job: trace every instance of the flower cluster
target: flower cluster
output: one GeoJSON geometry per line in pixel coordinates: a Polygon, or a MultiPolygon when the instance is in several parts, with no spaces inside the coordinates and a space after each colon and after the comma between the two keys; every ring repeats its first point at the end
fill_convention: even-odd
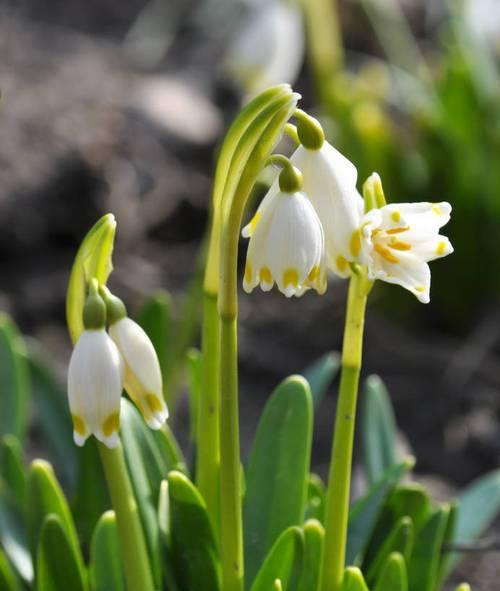
{"type": "Polygon", "coordinates": [[[128,317],[123,302],[94,280],[90,284],[89,294],[83,312],[84,330],[76,344],[71,357],[68,373],[68,395],[73,424],[74,442],[81,447],[91,434],[110,448],[117,446],[120,421],[120,400],[124,387],[143,415],[146,422],[152,429],[158,429],[167,419],[168,411],[163,398],[161,373],[158,359],[152,343],[142,328],[128,317]],[[106,331],[106,324],[109,328],[109,335],[106,331]]]}
{"type": "Polygon", "coordinates": [[[287,164],[300,170],[303,181],[300,192],[283,192],[281,180],[287,166],[271,186],[250,223],[243,228],[242,235],[250,239],[244,276],[243,287],[249,293],[259,284],[264,291],[270,290],[275,282],[280,291],[288,297],[301,295],[311,287],[321,294],[326,290],[327,270],[342,278],[350,276],[356,264],[366,266],[368,279],[398,284],[411,292],[423,303],[429,302],[430,278],[429,261],[448,255],[454,250],[447,238],[439,234],[439,230],[450,220],[451,206],[447,203],[406,203],[386,205],[379,176],[375,172],[365,183],[379,198],[376,203],[366,202],[356,188],[357,170],[353,164],[325,140],[319,123],[300,111],[301,121],[297,130],[300,143],[287,164]]]}

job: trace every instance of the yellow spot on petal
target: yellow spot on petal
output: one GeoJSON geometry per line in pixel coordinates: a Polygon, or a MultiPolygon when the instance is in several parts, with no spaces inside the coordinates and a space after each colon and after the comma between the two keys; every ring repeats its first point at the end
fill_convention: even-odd
{"type": "Polygon", "coordinates": [[[163,405],[158,397],[154,394],[149,393],[145,396],[147,404],[148,404],[150,408],[153,413],[161,411],[163,409],[163,405]]]}
{"type": "Polygon", "coordinates": [[[116,411],[108,416],[106,420],[102,424],[102,431],[105,437],[111,436],[113,432],[118,431],[119,427],[119,415],[116,411]]]}
{"type": "Polygon", "coordinates": [[[436,250],[436,254],[440,256],[444,255],[446,250],[446,246],[447,246],[446,242],[442,241],[440,241],[437,246],[436,250]]]}
{"type": "Polygon", "coordinates": [[[348,268],[348,263],[346,259],[343,256],[339,255],[336,259],[336,265],[340,272],[346,272],[347,268],[348,268]]]}
{"type": "Polygon", "coordinates": [[[80,416],[72,414],[72,418],[73,428],[75,432],[79,435],[83,437],[86,433],[87,429],[84,421],[80,416]]]}
{"type": "Polygon", "coordinates": [[[259,211],[258,210],[251,220],[249,224],[250,228],[250,232],[252,235],[254,231],[259,220],[261,216],[261,212],[259,211]]]}
{"type": "Polygon", "coordinates": [[[355,230],[352,235],[350,242],[350,251],[353,256],[356,257],[359,255],[361,248],[361,237],[360,230],[355,230]]]}
{"type": "Polygon", "coordinates": [[[432,210],[435,214],[441,216],[439,215],[444,215],[444,213],[439,205],[438,206],[437,204],[432,206],[432,210]]]}
{"type": "Polygon", "coordinates": [[[250,262],[247,260],[246,262],[244,276],[244,280],[246,283],[250,283],[252,279],[252,268],[250,262]]]}
{"type": "Polygon", "coordinates": [[[311,282],[315,282],[317,278],[318,278],[320,273],[320,269],[318,265],[314,265],[316,266],[313,266],[307,277],[307,281],[313,283],[311,282]]]}
{"type": "Polygon", "coordinates": [[[419,287],[415,287],[415,291],[416,291],[420,293],[422,293],[426,291],[425,287],[421,286],[417,286],[419,287]]]}
{"type": "Polygon", "coordinates": [[[401,233],[409,230],[411,228],[408,226],[404,226],[406,227],[397,228],[393,228],[386,231],[387,234],[392,235],[401,233]]]}
{"type": "Polygon", "coordinates": [[[259,281],[266,284],[271,284],[273,283],[273,279],[272,274],[269,268],[265,266],[260,269],[259,274],[259,281]]]}
{"type": "Polygon", "coordinates": [[[385,247],[380,244],[375,244],[374,246],[374,250],[387,261],[391,263],[396,264],[400,262],[398,258],[393,255],[388,248],[385,247]]]}
{"type": "Polygon", "coordinates": [[[286,269],[283,274],[283,282],[285,289],[288,285],[292,285],[295,288],[299,287],[298,286],[298,274],[297,270],[293,269],[286,269]]]}
{"type": "Polygon", "coordinates": [[[397,211],[393,211],[391,215],[391,219],[396,223],[398,223],[399,222],[401,218],[401,214],[400,212],[396,210],[397,211]]]}
{"type": "Polygon", "coordinates": [[[389,244],[389,246],[393,249],[399,250],[402,251],[406,251],[411,250],[412,247],[409,243],[393,239],[389,244]]]}

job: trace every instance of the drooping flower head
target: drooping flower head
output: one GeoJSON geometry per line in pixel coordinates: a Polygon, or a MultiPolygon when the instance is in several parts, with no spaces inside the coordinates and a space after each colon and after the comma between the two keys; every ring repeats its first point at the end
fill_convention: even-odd
{"type": "Polygon", "coordinates": [[[78,339],[72,354],[68,371],[68,395],[73,424],[73,436],[76,444],[82,446],[91,434],[108,447],[115,447],[118,443],[118,434],[120,419],[120,402],[123,385],[123,363],[117,347],[105,331],[106,317],[105,304],[97,292],[97,283],[92,283],[83,314],[85,330],[78,339]]]}
{"type": "Polygon", "coordinates": [[[159,429],[168,417],[168,410],[163,397],[162,375],[157,355],[153,345],[144,330],[135,322],[127,316],[126,308],[121,300],[109,292],[107,288],[102,287],[101,291],[106,303],[110,335],[117,347],[124,360],[124,387],[142,414],[148,426],[154,429],[159,429]]]}
{"type": "MultiPolygon", "coordinates": [[[[361,250],[360,259],[368,268],[369,279],[377,279],[400,285],[411,292],[423,303],[428,303],[430,299],[430,288],[431,276],[428,262],[445,256],[453,252],[453,248],[448,238],[438,232],[450,220],[451,206],[448,202],[435,203],[424,202],[420,203],[402,203],[386,205],[380,208],[370,210],[361,220],[361,250]]],[[[374,181],[379,184],[380,180],[377,174],[374,181]]]]}
{"type": "MultiPolygon", "coordinates": [[[[270,290],[275,283],[285,296],[300,296],[310,287],[322,294],[326,288],[326,275],[324,235],[321,223],[311,203],[304,193],[300,191],[302,183],[300,172],[292,166],[280,173],[277,191],[272,190],[263,201],[256,216],[250,225],[252,231],[248,248],[243,285],[245,291],[250,292],[258,285],[265,291],[270,290]],[[287,175],[293,177],[292,182],[287,184],[287,175]]],[[[243,230],[243,236],[249,236],[250,232],[243,230]]]]}

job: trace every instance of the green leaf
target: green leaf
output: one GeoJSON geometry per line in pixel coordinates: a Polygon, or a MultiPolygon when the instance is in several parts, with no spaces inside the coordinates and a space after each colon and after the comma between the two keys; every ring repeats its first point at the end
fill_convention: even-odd
{"type": "Polygon", "coordinates": [[[326,488],[320,477],[311,473],[309,476],[307,490],[307,497],[305,513],[305,519],[317,519],[319,522],[324,523],[324,517],[326,498],[326,488]]]}
{"type": "Polygon", "coordinates": [[[0,589],[3,591],[20,591],[20,587],[17,580],[15,575],[5,554],[0,547],[0,589]]]}
{"type": "Polygon", "coordinates": [[[189,476],[187,464],[179,444],[167,423],[160,429],[148,433],[151,433],[165,464],[168,468],[168,470],[177,470],[182,472],[189,476]]]}
{"type": "Polygon", "coordinates": [[[61,519],[57,515],[49,514],[44,521],[41,530],[36,559],[37,568],[36,585],[37,591],[60,591],[64,590],[79,591],[86,591],[85,573],[82,566],[81,558],[69,537],[61,519]]]}
{"type": "MultiPolygon", "coordinates": [[[[476,480],[461,493],[457,500],[457,520],[453,542],[458,543],[469,543],[481,535],[497,516],[500,510],[500,470],[496,470],[476,480]]],[[[462,557],[459,553],[452,553],[447,569],[448,573],[462,557]]]]}
{"type": "Polygon", "coordinates": [[[396,438],[396,429],[394,415],[390,399],[382,380],[377,376],[373,375],[367,378],[362,398],[363,406],[361,428],[364,465],[369,483],[372,484],[378,480],[386,470],[396,462],[395,452],[396,438]]]}
{"type": "Polygon", "coordinates": [[[119,541],[116,523],[115,513],[112,511],[107,511],[100,518],[95,529],[92,539],[90,554],[90,568],[89,572],[92,591],[125,591],[123,573],[120,558],[119,541]]]}
{"type": "Polygon", "coordinates": [[[246,573],[247,585],[251,584],[265,556],[283,530],[290,526],[302,524],[304,518],[310,459],[312,432],[312,402],[309,386],[301,376],[292,376],[278,386],[267,403],[259,423],[257,431],[250,454],[246,475],[246,491],[243,510],[246,573]]]}
{"type": "Polygon", "coordinates": [[[343,580],[339,591],[369,591],[362,574],[360,570],[356,567],[347,567],[345,571],[343,580]]]}
{"type": "Polygon", "coordinates": [[[216,551],[214,537],[204,501],[196,488],[185,475],[177,471],[171,471],[168,476],[170,503],[170,517],[171,533],[170,546],[172,559],[171,563],[174,569],[177,582],[181,591],[218,591],[220,587],[220,577],[218,557],[216,551]]]}
{"type": "Polygon", "coordinates": [[[44,460],[38,459],[32,462],[28,475],[26,513],[26,520],[29,543],[32,556],[35,556],[41,529],[46,517],[50,514],[56,515],[60,520],[67,534],[68,540],[73,547],[76,554],[78,552],[79,544],[72,516],[65,498],[50,464],[44,460]]]}
{"type": "Polygon", "coordinates": [[[471,588],[469,584],[465,583],[462,583],[456,587],[455,591],[471,591],[471,588]]]}
{"type": "Polygon", "coordinates": [[[0,475],[14,496],[21,506],[25,504],[27,480],[26,472],[23,460],[23,452],[18,439],[12,435],[6,435],[1,439],[0,450],[0,475]]]}
{"type": "Polygon", "coordinates": [[[94,277],[101,284],[105,284],[113,268],[112,263],[112,256],[116,226],[116,222],[113,214],[106,214],[97,222],[87,234],[82,242],[78,251],[72,268],[68,285],[66,300],[66,319],[73,344],[77,341],[84,328],[82,314],[86,296],[86,284],[94,277]]]}
{"type": "Polygon", "coordinates": [[[410,517],[406,516],[401,518],[394,526],[391,532],[381,547],[378,553],[368,567],[363,569],[366,574],[366,580],[371,586],[378,578],[379,574],[382,570],[388,557],[394,553],[399,553],[408,561],[412,549],[414,538],[414,530],[412,521],[410,517]]]}
{"type": "Polygon", "coordinates": [[[321,561],[324,539],[324,529],[321,523],[317,520],[311,519],[306,522],[303,529],[304,535],[304,552],[300,580],[296,591],[316,591],[319,587],[319,581],[321,561]]]}
{"type": "Polygon", "coordinates": [[[0,397],[0,435],[12,434],[22,441],[25,435],[28,421],[29,375],[26,360],[25,346],[21,336],[11,319],[5,313],[0,313],[0,382],[2,386],[0,397]]]}
{"type": "Polygon", "coordinates": [[[311,389],[313,404],[316,409],[339,371],[341,361],[339,353],[335,352],[328,352],[317,360],[303,371],[302,374],[309,384],[311,389]]]}
{"type": "Polygon", "coordinates": [[[433,513],[417,534],[413,550],[408,567],[408,571],[409,587],[410,591],[435,591],[438,585],[439,567],[443,543],[450,511],[449,506],[442,506],[433,513]]]}
{"type": "Polygon", "coordinates": [[[40,352],[30,347],[29,363],[32,387],[32,395],[35,415],[50,457],[58,468],[61,478],[61,482],[73,489],[76,481],[78,463],[76,447],[73,442],[72,427],[66,392],[59,385],[53,374],[43,361],[40,352]]]}
{"type": "MultiPolygon", "coordinates": [[[[171,360],[172,316],[172,301],[169,293],[165,291],[159,291],[149,297],[140,310],[138,314],[137,321],[149,336],[157,354],[160,364],[164,388],[168,382],[171,360]]],[[[167,399],[166,393],[164,392],[165,398],[167,399]]]]}
{"type": "Polygon", "coordinates": [[[348,527],[348,535],[346,553],[346,563],[351,564],[355,561],[359,554],[365,549],[374,529],[384,503],[396,483],[401,479],[403,475],[413,467],[414,463],[413,458],[408,458],[403,462],[388,469],[380,480],[371,486],[368,492],[362,498],[355,502],[350,511],[348,527]]]}
{"type": "Polygon", "coordinates": [[[265,558],[261,567],[251,587],[251,591],[266,591],[272,588],[275,581],[279,579],[284,590],[286,590],[291,580],[300,567],[303,555],[304,545],[304,537],[301,529],[297,527],[290,527],[283,532],[278,538],[265,558]]]}
{"type": "Polygon", "coordinates": [[[381,569],[380,575],[378,576],[374,591],[408,591],[408,581],[406,565],[404,557],[398,553],[393,553],[387,557],[387,558],[381,569]]]}
{"type": "Polygon", "coordinates": [[[202,356],[199,350],[192,348],[187,352],[187,362],[186,366],[188,383],[189,395],[190,423],[190,433],[191,439],[194,443],[197,437],[198,423],[197,418],[200,398],[202,394],[202,356]]]}
{"type": "Polygon", "coordinates": [[[104,474],[95,438],[90,438],[83,447],[77,449],[78,467],[78,480],[76,488],[76,496],[73,505],[73,512],[82,543],[85,547],[89,544],[96,525],[102,514],[111,504],[104,474]]]}
{"type": "MultiPolygon", "coordinates": [[[[444,535],[442,545],[445,546],[453,542],[458,518],[458,512],[456,503],[454,502],[450,504],[448,518],[444,535]]],[[[444,582],[448,574],[452,557],[451,553],[445,551],[440,554],[440,561],[438,571],[438,580],[441,586],[444,582]]]]}
{"type": "Polygon", "coordinates": [[[33,580],[33,566],[26,538],[24,527],[24,517],[21,512],[19,504],[12,496],[11,491],[7,489],[5,483],[0,480],[0,543],[4,550],[10,562],[23,580],[29,583],[33,580]]]}

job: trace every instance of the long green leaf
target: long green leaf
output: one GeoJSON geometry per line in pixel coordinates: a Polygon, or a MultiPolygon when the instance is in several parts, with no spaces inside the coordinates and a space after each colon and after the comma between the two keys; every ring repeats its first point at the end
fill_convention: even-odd
{"type": "Polygon", "coordinates": [[[92,539],[90,555],[90,568],[89,572],[92,591],[124,591],[125,587],[124,583],[123,572],[120,557],[119,543],[115,515],[113,511],[107,511],[100,518],[95,529],[92,539]]]}
{"type": "Polygon", "coordinates": [[[408,579],[406,565],[404,557],[398,553],[390,554],[383,565],[379,576],[378,576],[374,591],[408,591],[408,579]]]}
{"type": "Polygon", "coordinates": [[[19,503],[13,498],[12,493],[6,486],[4,482],[0,480],[0,543],[11,563],[21,578],[28,583],[31,583],[33,579],[33,566],[26,538],[24,523],[24,516],[21,511],[19,503]]]}
{"type": "MultiPolygon", "coordinates": [[[[457,521],[453,539],[454,543],[469,543],[481,535],[497,516],[500,510],[500,470],[496,470],[479,478],[466,488],[459,496],[457,500],[457,521]]],[[[447,573],[451,570],[461,558],[461,554],[453,553],[447,566],[447,573]]]]}
{"type": "Polygon", "coordinates": [[[414,464],[413,458],[409,458],[401,463],[390,468],[379,481],[372,485],[368,492],[352,506],[349,517],[347,547],[346,550],[346,564],[353,564],[357,557],[366,547],[372,534],[384,503],[388,495],[396,484],[408,470],[410,470],[414,464]]]}
{"type": "Polygon", "coordinates": [[[290,526],[301,524],[304,518],[312,434],[312,402],[309,386],[301,376],[292,376],[278,386],[267,403],[260,421],[250,455],[246,476],[246,492],[243,511],[246,575],[247,587],[251,584],[265,556],[283,530],[290,526]]]}
{"type": "Polygon", "coordinates": [[[410,591],[436,591],[438,584],[439,568],[444,538],[450,511],[448,506],[442,506],[436,510],[422,527],[416,537],[413,551],[408,566],[408,571],[409,587],[410,591]]]}
{"type": "Polygon", "coordinates": [[[170,542],[171,562],[180,591],[220,591],[220,578],[219,565],[213,533],[204,501],[196,488],[185,475],[177,471],[171,471],[168,476],[170,503],[170,542]]]}
{"type": "Polygon", "coordinates": [[[364,579],[363,575],[360,570],[356,567],[348,567],[345,571],[343,580],[339,591],[369,591],[364,579]]]}
{"type": "Polygon", "coordinates": [[[4,552],[0,549],[0,589],[3,591],[19,591],[20,587],[15,575],[4,552]]]}
{"type": "Polygon", "coordinates": [[[59,518],[66,532],[68,540],[73,547],[76,555],[79,550],[79,543],[73,519],[66,500],[50,464],[44,460],[37,459],[32,462],[28,475],[26,513],[26,519],[28,535],[32,556],[36,556],[36,550],[42,526],[49,514],[54,514],[59,518]]]}
{"type": "Polygon", "coordinates": [[[318,406],[337,374],[340,367],[340,355],[336,352],[328,352],[321,357],[308,367],[301,373],[310,385],[314,408],[318,406]]]}
{"type": "Polygon", "coordinates": [[[79,591],[87,591],[86,575],[82,567],[82,561],[69,537],[61,519],[56,515],[50,514],[45,519],[41,530],[36,562],[37,566],[36,591],[60,591],[64,590],[79,591]]]}
{"type": "Polygon", "coordinates": [[[363,407],[361,428],[364,465],[369,482],[372,484],[378,480],[388,468],[396,462],[395,452],[396,436],[396,427],[391,402],[386,389],[382,381],[378,376],[372,375],[366,379],[363,397],[363,407]]]}
{"type": "Polygon", "coordinates": [[[18,439],[12,435],[7,435],[2,438],[0,445],[0,475],[22,507],[25,502],[26,496],[27,478],[26,471],[23,460],[23,452],[18,439]]]}
{"type": "Polygon", "coordinates": [[[311,519],[306,522],[303,529],[304,537],[304,553],[300,578],[297,591],[316,591],[319,587],[319,581],[321,561],[324,539],[324,529],[321,523],[317,520],[311,519]]]}
{"type": "Polygon", "coordinates": [[[29,374],[26,361],[26,353],[24,343],[16,327],[10,318],[6,314],[0,313],[0,382],[1,386],[0,401],[0,435],[11,434],[16,436],[22,441],[25,435],[28,421],[29,374]]]}
{"type": "Polygon", "coordinates": [[[326,488],[320,477],[311,473],[308,480],[307,497],[305,515],[305,519],[317,519],[320,523],[324,523],[326,488]]]}
{"type": "Polygon", "coordinates": [[[290,581],[300,567],[303,555],[304,543],[304,537],[301,529],[297,527],[290,527],[283,532],[278,538],[266,557],[251,587],[251,591],[266,591],[273,588],[274,582],[279,578],[282,588],[286,591],[290,581]]]}

